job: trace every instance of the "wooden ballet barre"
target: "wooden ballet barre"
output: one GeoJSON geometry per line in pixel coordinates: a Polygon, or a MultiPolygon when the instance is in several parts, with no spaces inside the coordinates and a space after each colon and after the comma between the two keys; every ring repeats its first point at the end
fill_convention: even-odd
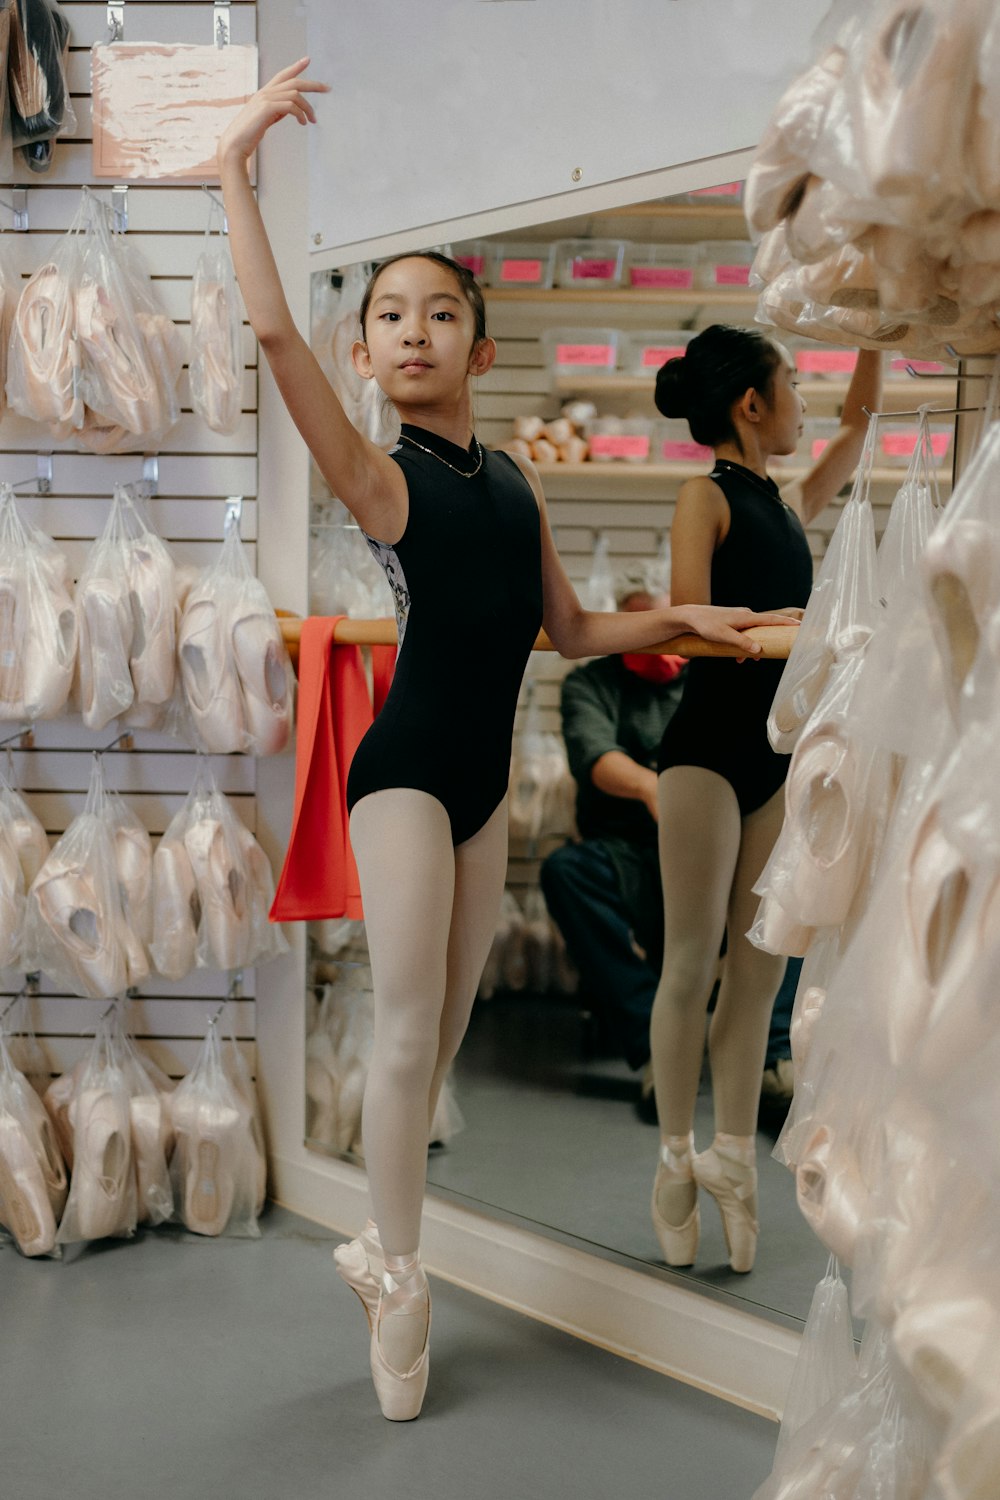
{"type": "MultiPolygon", "coordinates": [[[[395,620],[390,618],[365,620],[344,618],[334,628],[334,640],[341,644],[376,645],[395,645],[397,641],[395,620]]],[[[686,634],[641,650],[645,654],[672,654],[689,658],[702,657],[736,657],[740,654],[735,647],[705,640],[698,636],[686,634]]],[[[749,639],[759,642],[762,647],[761,659],[787,660],[797,632],[796,626],[760,626],[744,632],[749,639]]],[[[297,658],[302,622],[301,617],[282,615],[279,620],[285,643],[294,662],[297,658]]],[[[533,650],[552,651],[556,649],[543,630],[536,639],[533,650]]]]}

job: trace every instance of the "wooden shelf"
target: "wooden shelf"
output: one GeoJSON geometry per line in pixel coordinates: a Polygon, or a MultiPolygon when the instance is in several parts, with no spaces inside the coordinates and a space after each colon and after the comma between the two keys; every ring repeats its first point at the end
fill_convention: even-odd
{"type": "MultiPolygon", "coordinates": [[[[672,479],[686,479],[707,473],[705,464],[688,462],[658,463],[629,462],[619,460],[610,462],[554,463],[536,463],[535,467],[542,478],[559,477],[597,482],[610,476],[619,479],[625,476],[647,484],[672,479]]],[[[905,465],[898,468],[874,468],[871,482],[902,485],[906,472],[905,465]]],[[[809,470],[800,464],[775,469],[773,477],[780,483],[801,479],[809,470]]],[[[938,482],[946,486],[951,480],[950,471],[938,471],[938,482]]]]}
{"type": "Polygon", "coordinates": [[[729,291],[717,288],[684,290],[666,289],[641,291],[631,288],[591,289],[526,287],[522,289],[514,287],[483,288],[483,295],[487,302],[560,302],[591,303],[596,307],[603,303],[623,303],[635,306],[679,306],[694,307],[708,305],[751,307],[756,305],[758,293],[744,288],[735,288],[729,291]]]}
{"type": "MultiPolygon", "coordinates": [[[[652,393],[655,386],[655,376],[613,375],[582,375],[559,375],[553,381],[553,391],[558,394],[576,396],[652,393]]],[[[925,380],[920,382],[895,380],[886,381],[883,388],[882,408],[894,410],[909,410],[920,404],[916,398],[926,402],[955,398],[957,376],[951,379],[925,380]]],[[[839,380],[799,381],[798,391],[807,402],[842,401],[848,389],[848,382],[839,380]]]]}

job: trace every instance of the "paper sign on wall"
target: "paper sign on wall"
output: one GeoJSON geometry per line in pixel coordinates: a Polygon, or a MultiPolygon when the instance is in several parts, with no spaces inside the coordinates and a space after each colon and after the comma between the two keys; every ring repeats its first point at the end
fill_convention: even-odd
{"type": "Polygon", "coordinates": [[[216,179],[216,145],[220,135],[243,104],[258,87],[258,49],[251,45],[212,46],[117,42],[92,47],[93,176],[129,180],[161,178],[216,179]]]}

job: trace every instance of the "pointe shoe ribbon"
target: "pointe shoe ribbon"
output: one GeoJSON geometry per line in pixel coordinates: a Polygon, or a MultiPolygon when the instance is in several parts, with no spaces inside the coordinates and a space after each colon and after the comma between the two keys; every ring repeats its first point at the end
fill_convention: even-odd
{"type": "Polygon", "coordinates": [[[732,1270],[741,1273],[750,1272],[754,1262],[759,1229],[757,1218],[757,1174],[755,1165],[747,1165],[725,1155],[713,1146],[706,1151],[693,1157],[693,1171],[696,1182],[714,1198],[719,1209],[732,1270]]]}
{"type": "Polygon", "coordinates": [[[429,1371],[429,1341],[431,1325],[431,1304],[426,1279],[418,1267],[416,1271],[398,1279],[390,1272],[383,1270],[379,1301],[370,1343],[370,1365],[373,1382],[383,1416],[392,1421],[410,1421],[419,1416],[426,1391],[429,1371]],[[426,1312],[421,1348],[411,1365],[404,1371],[395,1370],[382,1348],[382,1331],[386,1320],[396,1317],[420,1317],[426,1312]]]}

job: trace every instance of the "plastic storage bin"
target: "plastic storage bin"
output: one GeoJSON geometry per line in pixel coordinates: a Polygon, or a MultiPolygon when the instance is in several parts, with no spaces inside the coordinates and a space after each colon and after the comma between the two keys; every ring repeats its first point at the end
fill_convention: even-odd
{"type": "Polygon", "coordinates": [[[755,255],[755,247],[748,241],[703,241],[701,260],[697,270],[696,282],[702,289],[739,290],[748,287],[750,268],[755,255]]]}
{"type": "MultiPolygon", "coordinates": [[[[907,366],[911,366],[918,374],[957,378],[957,367],[938,361],[917,359],[902,355],[889,355],[887,359],[886,375],[889,379],[908,381],[912,378],[908,374],[907,366]]],[[[919,385],[914,384],[914,389],[919,391],[919,385]]]]}
{"type": "Polygon", "coordinates": [[[813,418],[807,417],[804,423],[804,430],[799,442],[794,461],[805,468],[811,467],[821,456],[827,445],[840,429],[840,421],[836,418],[813,418]]]}
{"type": "Polygon", "coordinates": [[[650,289],[686,290],[694,288],[696,270],[700,257],[700,245],[632,244],[629,248],[626,259],[626,280],[628,285],[639,290],[650,289]]]}
{"type": "Polygon", "coordinates": [[[476,240],[464,242],[454,247],[452,254],[454,260],[468,269],[481,284],[488,284],[491,246],[487,242],[476,240]]]}
{"type": "Polygon", "coordinates": [[[594,463],[620,461],[634,463],[647,463],[650,457],[653,421],[642,417],[598,417],[589,423],[589,458],[594,463]]]}
{"type": "Polygon", "coordinates": [[[552,375],[612,375],[616,368],[620,334],[615,328],[564,328],[549,329],[542,333],[541,340],[552,375]]]}
{"type": "Polygon", "coordinates": [[[738,181],[689,191],[672,196],[665,201],[670,203],[703,205],[707,202],[729,205],[742,203],[743,198],[744,182],[738,181]]]}
{"type": "Polygon", "coordinates": [[[617,287],[621,284],[626,245],[624,241],[610,240],[565,240],[555,243],[557,284],[562,288],[597,290],[617,287]]]}
{"type": "Polygon", "coordinates": [[[661,366],[669,359],[682,356],[685,352],[687,345],[694,336],[689,330],[648,330],[624,333],[621,338],[620,361],[622,370],[629,374],[639,376],[654,376],[661,366]]]}
{"type": "Polygon", "coordinates": [[[690,463],[707,473],[714,463],[713,448],[696,443],[692,436],[688,423],[682,419],[659,419],[653,425],[651,452],[651,461],[655,463],[690,463]]]}
{"type": "Polygon", "coordinates": [[[496,243],[491,246],[488,266],[489,284],[495,288],[509,287],[520,288],[542,287],[550,288],[553,283],[554,245],[542,243],[496,243]]]}
{"type": "MultiPolygon", "coordinates": [[[[917,422],[907,420],[896,423],[887,422],[879,425],[877,462],[889,467],[906,468],[912,456],[918,435],[917,422]]],[[[931,446],[936,467],[940,467],[950,455],[953,436],[953,426],[935,425],[932,421],[930,432],[931,446]]]]}

